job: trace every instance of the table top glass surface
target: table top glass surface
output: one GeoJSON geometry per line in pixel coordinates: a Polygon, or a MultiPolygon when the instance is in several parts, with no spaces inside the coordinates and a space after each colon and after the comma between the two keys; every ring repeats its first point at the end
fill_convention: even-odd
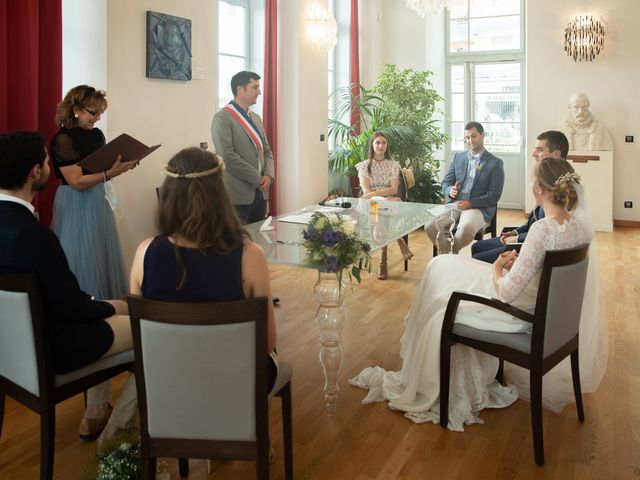
{"type": "MultiPolygon", "coordinates": [[[[372,252],[429,223],[433,218],[450,209],[450,205],[384,201],[378,202],[378,214],[371,213],[370,199],[343,197],[326,202],[325,207],[352,205],[347,208],[342,208],[335,214],[344,221],[351,221],[361,236],[371,247],[372,252]]],[[[269,262],[299,266],[305,266],[305,249],[302,245],[303,238],[302,231],[306,228],[307,224],[281,221],[287,217],[304,215],[323,208],[321,205],[313,205],[300,210],[273,218],[271,222],[272,230],[259,231],[264,222],[257,222],[245,226],[253,241],[262,246],[269,262]]]]}

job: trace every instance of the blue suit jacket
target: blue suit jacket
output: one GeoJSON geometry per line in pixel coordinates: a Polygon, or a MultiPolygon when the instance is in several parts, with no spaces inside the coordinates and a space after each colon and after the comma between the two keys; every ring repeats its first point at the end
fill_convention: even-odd
{"type": "MultiPolygon", "coordinates": [[[[480,209],[487,223],[491,220],[497,208],[497,203],[501,196],[504,184],[504,176],[503,161],[497,157],[485,150],[480,157],[469,200],[473,208],[480,209]]],[[[452,187],[458,180],[459,184],[459,193],[466,178],[468,166],[468,152],[464,151],[456,154],[442,182],[442,188],[448,202],[456,201],[461,198],[451,198],[449,194],[452,187]]]]}
{"type": "Polygon", "coordinates": [[[544,218],[545,214],[542,206],[535,206],[530,213],[526,224],[524,224],[516,229],[515,230],[518,234],[518,242],[522,243],[526,238],[528,232],[532,224],[536,221],[544,218]]]}

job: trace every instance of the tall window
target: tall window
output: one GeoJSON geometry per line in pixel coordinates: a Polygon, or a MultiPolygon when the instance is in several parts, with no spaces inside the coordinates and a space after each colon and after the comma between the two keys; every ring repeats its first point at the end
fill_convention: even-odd
{"type": "Polygon", "coordinates": [[[464,123],[473,120],[481,122],[485,129],[485,147],[503,159],[507,181],[499,206],[517,208],[523,205],[524,199],[520,181],[524,175],[523,134],[524,39],[523,0],[453,0],[447,19],[446,57],[447,65],[447,129],[452,141],[446,158],[451,159],[453,152],[465,150],[464,133],[464,123]]]}
{"type": "MultiPolygon", "coordinates": [[[[338,28],[337,35],[337,44],[328,52],[328,118],[335,118],[337,115],[336,109],[337,99],[337,95],[332,95],[336,89],[349,85],[349,67],[350,31],[350,6],[348,1],[328,0],[328,10],[333,13],[336,19],[338,28]]],[[[329,139],[329,150],[334,149],[333,140],[329,139]]]]}
{"type": "Polygon", "coordinates": [[[454,0],[449,15],[449,53],[500,51],[521,49],[520,20],[520,0],[454,0]]]}
{"type": "Polygon", "coordinates": [[[248,69],[249,61],[249,5],[248,0],[219,0],[218,5],[218,108],[224,107],[233,97],[230,87],[231,77],[237,72],[248,69]]]}

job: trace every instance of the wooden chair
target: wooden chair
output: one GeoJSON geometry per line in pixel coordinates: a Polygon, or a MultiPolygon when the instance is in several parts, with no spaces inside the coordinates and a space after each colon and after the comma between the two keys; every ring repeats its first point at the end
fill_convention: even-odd
{"type": "Polygon", "coordinates": [[[534,313],[529,313],[497,300],[461,292],[453,292],[448,303],[443,322],[441,339],[440,378],[440,423],[443,428],[447,428],[448,416],[450,369],[450,349],[457,342],[497,357],[501,360],[496,378],[502,383],[503,365],[504,360],[530,370],[531,413],[535,460],[538,465],[544,465],[542,410],[542,377],[567,356],[571,356],[572,379],[579,421],[584,421],[579,371],[578,334],[588,263],[588,244],[577,248],[547,252],[541,275],[534,313]],[[479,303],[507,313],[532,324],[532,333],[500,333],[481,330],[454,323],[459,303],[461,300],[479,303]]]}
{"type": "MultiPolygon", "coordinates": [[[[485,227],[477,232],[474,237],[474,240],[479,241],[483,239],[486,234],[491,234],[491,237],[497,237],[497,205],[496,210],[489,223],[485,225],[485,227]]],[[[433,244],[433,257],[438,255],[437,247],[433,244]]],[[[455,228],[453,232],[455,235],[455,228]]]]}
{"type": "MultiPolygon", "coordinates": [[[[179,458],[181,477],[188,474],[187,458],[256,460],[257,479],[269,479],[269,459],[267,368],[267,299],[263,297],[234,302],[189,304],[154,301],[137,296],[128,296],[136,359],[135,366],[141,425],[142,479],[154,479],[157,457],[179,458]]],[[[284,437],[285,479],[293,479],[291,401],[291,366],[280,361],[278,377],[271,394],[282,398],[282,408],[284,437]]]]}
{"type": "Polygon", "coordinates": [[[37,278],[32,274],[1,274],[0,279],[0,373],[0,435],[2,430],[5,395],[8,395],[40,415],[41,423],[40,448],[41,452],[40,479],[45,480],[53,479],[55,439],[55,405],[133,367],[133,349],[100,360],[67,374],[55,374],[52,369],[53,362],[50,346],[46,340],[48,335],[37,278]]]}

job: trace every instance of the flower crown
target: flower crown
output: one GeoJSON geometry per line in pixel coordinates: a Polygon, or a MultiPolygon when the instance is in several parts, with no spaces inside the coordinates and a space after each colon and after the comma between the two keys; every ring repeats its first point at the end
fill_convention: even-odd
{"type": "Polygon", "coordinates": [[[579,182],[581,178],[577,173],[573,172],[568,172],[561,175],[555,180],[554,185],[569,184],[573,183],[571,182],[579,183],[579,182]]]}
{"type": "Polygon", "coordinates": [[[195,172],[183,174],[171,171],[168,165],[165,165],[162,172],[165,176],[173,178],[183,178],[192,179],[199,178],[212,175],[220,171],[225,171],[225,166],[224,162],[220,157],[217,162],[219,162],[217,166],[213,168],[199,172],[195,172]]]}

